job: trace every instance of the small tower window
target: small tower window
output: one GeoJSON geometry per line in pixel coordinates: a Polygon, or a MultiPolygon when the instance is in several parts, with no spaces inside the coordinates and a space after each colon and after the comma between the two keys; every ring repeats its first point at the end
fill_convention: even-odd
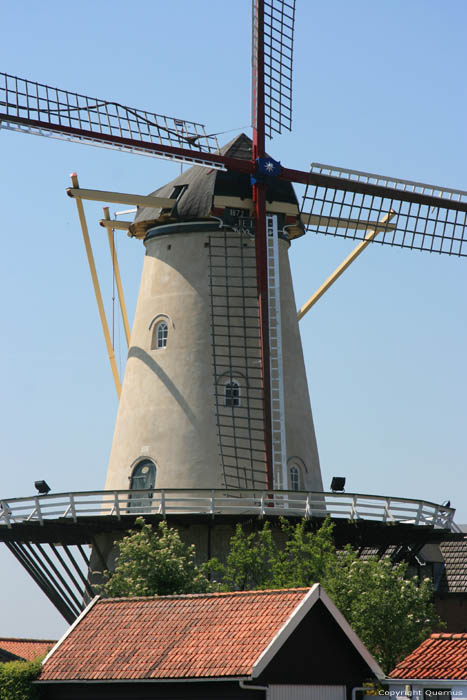
{"type": "Polygon", "coordinates": [[[153,334],[153,343],[152,345],[153,349],[165,348],[167,346],[168,332],[168,325],[166,321],[162,321],[155,326],[153,334]]]}
{"type": "Polygon", "coordinates": [[[292,465],[289,470],[290,486],[291,491],[300,491],[302,487],[301,480],[301,472],[300,468],[296,465],[292,465]]]}
{"type": "Polygon", "coordinates": [[[174,214],[176,210],[177,205],[189,185],[185,184],[183,185],[178,185],[174,186],[172,191],[170,195],[170,199],[175,199],[176,201],[173,207],[165,208],[161,209],[161,215],[170,214],[170,213],[174,214]]]}
{"type": "Polygon", "coordinates": [[[225,407],[236,407],[240,406],[240,385],[235,381],[231,381],[225,384],[225,407]]]}

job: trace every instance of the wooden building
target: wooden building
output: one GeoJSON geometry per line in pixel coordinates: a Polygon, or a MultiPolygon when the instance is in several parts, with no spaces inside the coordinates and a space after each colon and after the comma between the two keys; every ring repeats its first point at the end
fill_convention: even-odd
{"type": "Polygon", "coordinates": [[[365,680],[384,679],[384,673],[318,583],[311,588],[119,599],[94,599],[46,658],[38,681],[43,697],[50,700],[160,699],[221,698],[259,700],[345,700],[350,697],[352,689],[361,686],[365,680]]]}

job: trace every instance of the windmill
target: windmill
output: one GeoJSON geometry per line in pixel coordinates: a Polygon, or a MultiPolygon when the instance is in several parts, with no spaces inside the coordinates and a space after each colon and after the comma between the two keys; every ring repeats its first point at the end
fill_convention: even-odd
{"type": "Polygon", "coordinates": [[[181,132],[176,121],[126,108],[118,104],[85,98],[4,75],[1,100],[5,107],[0,116],[4,127],[22,131],[43,132],[57,137],[154,155],[253,177],[252,192],[255,226],[255,239],[261,338],[260,345],[265,414],[265,459],[268,489],[274,486],[273,438],[269,432],[271,396],[270,380],[269,295],[266,271],[266,253],[269,239],[266,235],[267,189],[275,182],[297,182],[307,185],[301,219],[311,230],[358,239],[373,238],[380,243],[463,256],[463,232],[467,207],[463,193],[441,188],[432,188],[405,181],[385,181],[364,173],[333,171],[325,166],[314,166],[310,172],[289,170],[266,156],[265,138],[291,126],[291,72],[294,13],[293,2],[256,2],[254,15],[253,153],[251,161],[215,153],[215,145],[196,123],[185,122],[181,132]]]}

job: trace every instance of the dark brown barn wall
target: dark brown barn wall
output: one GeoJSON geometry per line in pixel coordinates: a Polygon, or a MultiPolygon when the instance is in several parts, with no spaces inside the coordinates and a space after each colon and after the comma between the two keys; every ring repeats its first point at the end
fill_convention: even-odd
{"type": "Polygon", "coordinates": [[[42,691],[41,700],[221,700],[264,700],[265,694],[261,691],[245,691],[240,688],[238,681],[188,682],[182,683],[104,683],[100,684],[92,683],[58,684],[42,685],[42,691]]]}
{"type": "Polygon", "coordinates": [[[361,682],[374,676],[351,642],[338,625],[322,602],[318,601],[285,643],[259,678],[257,683],[287,684],[294,683],[298,684],[339,685],[361,685],[361,682]]]}

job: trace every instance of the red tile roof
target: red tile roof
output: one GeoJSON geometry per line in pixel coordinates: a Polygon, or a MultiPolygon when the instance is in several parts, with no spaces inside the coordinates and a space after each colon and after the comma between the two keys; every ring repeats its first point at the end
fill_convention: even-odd
{"type": "Polygon", "coordinates": [[[57,641],[55,640],[43,640],[16,638],[0,638],[0,648],[25,660],[32,660],[47,653],[57,641]]]}
{"type": "Polygon", "coordinates": [[[245,676],[250,674],[256,661],[311,589],[298,589],[119,599],[99,599],[69,633],[44,665],[40,678],[41,681],[56,680],[206,678],[245,676]]]}
{"type": "Polygon", "coordinates": [[[438,633],[433,634],[408,656],[396,666],[394,670],[389,674],[392,678],[435,679],[458,679],[467,680],[467,633],[438,633]]]}

